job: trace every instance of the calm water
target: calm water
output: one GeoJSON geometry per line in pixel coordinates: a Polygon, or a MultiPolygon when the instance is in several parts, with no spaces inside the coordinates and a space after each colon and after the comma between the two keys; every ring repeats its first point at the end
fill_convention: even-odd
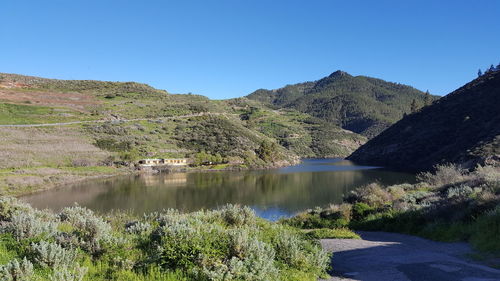
{"type": "Polygon", "coordinates": [[[48,208],[57,210],[75,203],[100,212],[107,212],[115,209],[130,210],[138,214],[168,208],[174,208],[186,211],[215,208],[228,203],[236,203],[252,207],[260,216],[269,219],[275,219],[282,216],[289,216],[306,209],[341,202],[343,195],[356,187],[376,181],[385,184],[392,184],[415,181],[413,175],[371,167],[355,165],[349,161],[338,159],[305,160],[299,165],[280,169],[259,171],[245,171],[201,172],[130,176],[125,176],[85,182],[68,187],[46,191],[23,197],[23,199],[38,208],[48,208]]]}

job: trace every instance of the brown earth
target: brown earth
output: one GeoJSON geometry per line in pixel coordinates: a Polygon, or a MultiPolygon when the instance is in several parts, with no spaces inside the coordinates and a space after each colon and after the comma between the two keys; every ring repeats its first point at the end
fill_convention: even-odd
{"type": "Polygon", "coordinates": [[[88,108],[99,104],[100,102],[94,96],[87,94],[72,92],[37,91],[32,91],[24,90],[22,86],[15,87],[15,86],[10,87],[11,83],[0,82],[0,101],[12,103],[26,104],[28,103],[43,106],[50,106],[65,107],[84,112],[88,112],[88,108]]]}

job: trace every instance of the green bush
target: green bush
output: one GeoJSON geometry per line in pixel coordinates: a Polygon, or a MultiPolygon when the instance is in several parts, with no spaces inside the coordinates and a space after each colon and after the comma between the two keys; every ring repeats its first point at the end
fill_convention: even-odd
{"type": "Polygon", "coordinates": [[[3,221],[10,221],[13,215],[14,214],[22,211],[27,212],[27,211],[31,211],[31,206],[16,199],[17,198],[9,197],[0,197],[0,220],[3,221]]]}
{"type": "Polygon", "coordinates": [[[51,281],[82,281],[87,271],[87,268],[77,265],[70,268],[68,267],[60,267],[56,269],[51,277],[51,281]]]}
{"type": "Polygon", "coordinates": [[[480,250],[487,252],[500,253],[500,204],[495,209],[491,210],[480,216],[472,226],[472,230],[471,239],[472,244],[480,250]]]}
{"type": "Polygon", "coordinates": [[[306,235],[314,239],[360,239],[360,236],[347,228],[332,228],[334,229],[326,228],[322,228],[318,229],[313,229],[309,231],[306,232],[306,235]]]}
{"type": "Polygon", "coordinates": [[[32,277],[34,273],[33,264],[25,258],[20,262],[16,258],[7,264],[0,267],[0,279],[3,280],[24,281],[28,281],[32,280],[32,277]]]}
{"type": "Polygon", "coordinates": [[[44,241],[37,243],[33,243],[31,246],[31,250],[34,261],[38,264],[42,266],[54,268],[65,267],[73,267],[76,259],[77,255],[76,251],[69,249],[65,249],[56,243],[44,241]]]}
{"type": "Polygon", "coordinates": [[[103,244],[106,243],[112,242],[113,238],[111,234],[111,226],[102,219],[94,215],[93,211],[82,207],[77,206],[73,207],[68,207],[63,209],[59,214],[60,220],[69,224],[73,228],[69,231],[60,233],[57,238],[58,242],[67,247],[78,247],[92,254],[99,254],[104,251],[103,244]]]}
{"type": "Polygon", "coordinates": [[[367,215],[375,210],[372,206],[371,208],[368,204],[361,202],[359,202],[352,205],[352,215],[353,219],[358,220],[360,220],[366,217],[367,215]]]}
{"type": "MultiPolygon", "coordinates": [[[[126,214],[109,216],[106,220],[96,215],[88,209],[76,206],[63,209],[57,216],[28,207],[26,213],[17,209],[10,217],[11,221],[0,221],[6,233],[0,241],[0,258],[13,261],[0,268],[0,276],[8,276],[9,280],[27,280],[32,277],[36,280],[78,281],[85,280],[250,280],[260,281],[275,280],[314,280],[324,273],[330,261],[329,256],[313,239],[294,229],[257,218],[251,208],[228,205],[217,210],[183,214],[171,209],[137,218],[126,214]],[[16,258],[25,258],[21,263],[16,258]]],[[[9,204],[14,206],[19,203],[12,199],[9,204]]]]}
{"type": "Polygon", "coordinates": [[[45,219],[41,217],[40,213],[28,211],[29,212],[18,212],[12,215],[11,220],[2,225],[1,231],[5,233],[11,233],[18,241],[20,240],[34,238],[42,236],[48,237],[53,236],[56,232],[57,227],[57,223],[53,221],[45,219]]]}
{"type": "Polygon", "coordinates": [[[256,217],[254,211],[248,207],[240,207],[236,205],[229,204],[220,209],[219,213],[224,222],[231,226],[254,225],[256,217]]]}

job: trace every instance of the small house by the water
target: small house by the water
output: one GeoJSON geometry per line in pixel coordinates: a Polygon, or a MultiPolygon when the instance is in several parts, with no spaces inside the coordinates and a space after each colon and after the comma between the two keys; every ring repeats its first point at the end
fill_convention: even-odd
{"type": "Polygon", "coordinates": [[[184,166],[188,164],[188,159],[186,158],[177,158],[173,159],[143,159],[138,162],[140,166],[184,166]]]}

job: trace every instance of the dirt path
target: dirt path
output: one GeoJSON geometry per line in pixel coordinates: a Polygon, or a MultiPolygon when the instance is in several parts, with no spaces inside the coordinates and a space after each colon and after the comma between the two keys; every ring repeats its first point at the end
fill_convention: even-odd
{"type": "Polygon", "coordinates": [[[212,115],[216,116],[221,115],[235,115],[237,114],[220,113],[216,113],[204,112],[202,113],[192,114],[176,116],[167,117],[149,118],[125,119],[94,120],[84,121],[77,121],[57,123],[30,124],[6,124],[0,125],[0,127],[36,127],[59,126],[63,126],[77,124],[95,123],[118,122],[124,122],[145,121],[168,120],[183,118],[200,117],[198,116],[212,115]]]}
{"type": "Polygon", "coordinates": [[[500,270],[481,265],[470,260],[466,255],[472,252],[467,243],[448,243],[436,242],[412,236],[392,233],[378,232],[359,232],[363,239],[359,240],[353,239],[325,239],[321,241],[324,249],[334,253],[332,277],[328,281],[346,280],[381,281],[430,281],[434,280],[443,281],[455,281],[459,280],[470,281],[487,281],[500,280],[500,270]]]}

